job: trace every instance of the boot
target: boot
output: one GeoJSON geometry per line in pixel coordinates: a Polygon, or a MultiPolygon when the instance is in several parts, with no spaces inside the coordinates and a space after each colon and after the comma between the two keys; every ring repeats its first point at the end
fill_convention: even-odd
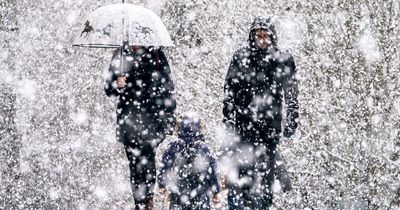
{"type": "Polygon", "coordinates": [[[154,206],[153,197],[147,197],[145,200],[144,205],[145,203],[145,210],[153,210],[154,208],[154,206]]]}

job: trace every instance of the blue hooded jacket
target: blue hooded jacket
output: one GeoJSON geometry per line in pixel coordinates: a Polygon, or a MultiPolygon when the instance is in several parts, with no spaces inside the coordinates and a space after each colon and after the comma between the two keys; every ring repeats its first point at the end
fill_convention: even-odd
{"type": "Polygon", "coordinates": [[[162,162],[159,173],[158,178],[158,183],[161,188],[165,188],[169,186],[168,180],[170,180],[169,174],[173,169],[175,161],[179,154],[183,152],[184,149],[189,147],[194,149],[206,160],[208,165],[207,169],[207,177],[205,181],[208,182],[208,188],[205,192],[220,193],[220,188],[216,171],[217,171],[217,167],[215,158],[212,155],[208,147],[204,141],[204,137],[201,132],[201,124],[200,120],[197,116],[189,114],[185,114],[182,118],[177,127],[177,138],[171,142],[165,151],[162,157],[162,162]]]}

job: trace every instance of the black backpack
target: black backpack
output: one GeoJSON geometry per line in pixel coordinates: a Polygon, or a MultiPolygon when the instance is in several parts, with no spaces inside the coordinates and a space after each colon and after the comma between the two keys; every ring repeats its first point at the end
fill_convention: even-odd
{"type": "MultiPolygon", "coordinates": [[[[207,183],[206,179],[208,171],[208,167],[199,167],[199,164],[208,164],[203,161],[209,161],[205,159],[202,159],[202,155],[196,149],[194,146],[187,146],[179,153],[174,163],[177,183],[176,184],[180,196],[187,196],[188,199],[191,199],[203,194],[206,193],[207,187],[207,183]]],[[[201,144],[203,143],[198,141],[194,144],[201,144]]]]}

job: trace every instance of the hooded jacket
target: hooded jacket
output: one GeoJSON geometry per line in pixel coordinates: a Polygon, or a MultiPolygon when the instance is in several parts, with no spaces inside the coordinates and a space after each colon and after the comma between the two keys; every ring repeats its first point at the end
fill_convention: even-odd
{"type": "Polygon", "coordinates": [[[275,28],[270,19],[262,18],[256,18],[251,26],[248,42],[249,45],[236,51],[230,64],[226,78],[224,88],[224,101],[223,114],[225,123],[233,124],[234,129],[242,136],[244,141],[252,141],[268,143],[276,143],[278,137],[282,130],[281,126],[282,120],[282,103],[284,99],[288,107],[285,125],[294,130],[297,128],[299,115],[298,111],[299,107],[297,98],[298,94],[298,82],[296,78],[296,68],[293,58],[290,54],[279,51],[277,47],[277,40],[275,28]],[[257,29],[262,29],[267,31],[269,35],[270,44],[267,49],[258,49],[255,42],[255,33],[257,29]]]}
{"type": "MultiPolygon", "coordinates": [[[[207,176],[204,181],[205,186],[206,190],[211,192],[216,193],[220,192],[220,187],[218,182],[216,161],[207,145],[205,144],[203,135],[201,132],[201,124],[200,119],[196,116],[185,114],[177,125],[177,136],[179,137],[172,141],[167,148],[162,156],[160,171],[158,178],[158,183],[160,187],[164,188],[171,184],[169,182],[171,177],[170,173],[172,172],[177,156],[181,153],[186,149],[190,148],[196,150],[201,157],[207,164],[206,171],[207,176]]],[[[206,196],[206,194],[202,195],[199,195],[199,197],[206,196]]]]}

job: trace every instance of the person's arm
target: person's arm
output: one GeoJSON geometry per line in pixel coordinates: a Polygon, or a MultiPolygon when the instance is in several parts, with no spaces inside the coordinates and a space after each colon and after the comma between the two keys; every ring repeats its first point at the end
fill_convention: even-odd
{"type": "Polygon", "coordinates": [[[235,98],[236,96],[238,83],[239,81],[237,77],[237,73],[238,73],[237,69],[239,68],[237,60],[237,55],[234,55],[229,67],[225,80],[224,89],[223,110],[223,122],[228,125],[233,127],[235,115],[235,98]]]}
{"type": "Polygon", "coordinates": [[[284,88],[285,104],[286,102],[288,108],[287,113],[285,125],[284,132],[285,137],[290,137],[294,134],[297,127],[298,127],[299,122],[299,118],[298,89],[298,81],[296,77],[296,68],[294,60],[292,56],[288,56],[290,57],[285,61],[284,69],[288,72],[288,75],[283,87],[284,88]]]}
{"type": "Polygon", "coordinates": [[[209,165],[209,169],[208,171],[210,179],[210,184],[211,190],[213,194],[219,194],[217,193],[221,192],[221,187],[218,179],[217,170],[217,163],[211,152],[208,147],[204,142],[196,142],[196,146],[198,151],[200,151],[201,154],[205,156],[208,161],[209,165]]]}
{"type": "Polygon", "coordinates": [[[159,174],[158,173],[157,181],[159,185],[160,188],[165,189],[167,184],[168,178],[168,174],[172,169],[177,155],[184,147],[184,146],[181,142],[177,141],[173,141],[165,151],[163,155],[162,156],[159,174]]]}
{"type": "Polygon", "coordinates": [[[211,156],[210,160],[211,176],[211,189],[213,194],[219,194],[217,193],[221,192],[221,188],[220,184],[218,180],[217,169],[217,163],[215,159],[215,158],[210,155],[211,156]]]}
{"type": "Polygon", "coordinates": [[[118,90],[122,83],[124,83],[126,78],[125,79],[121,78],[118,78],[117,73],[116,75],[117,65],[118,59],[117,58],[119,50],[116,50],[113,54],[109,67],[108,71],[105,76],[105,82],[104,89],[107,96],[118,96],[119,94],[119,90],[118,90]]]}
{"type": "Polygon", "coordinates": [[[151,93],[152,107],[158,120],[160,120],[163,127],[167,132],[172,131],[175,125],[176,121],[175,116],[176,104],[176,100],[174,94],[174,85],[169,64],[165,55],[161,50],[158,50],[158,54],[155,59],[159,58],[158,63],[156,62],[157,74],[152,74],[151,93]]]}

